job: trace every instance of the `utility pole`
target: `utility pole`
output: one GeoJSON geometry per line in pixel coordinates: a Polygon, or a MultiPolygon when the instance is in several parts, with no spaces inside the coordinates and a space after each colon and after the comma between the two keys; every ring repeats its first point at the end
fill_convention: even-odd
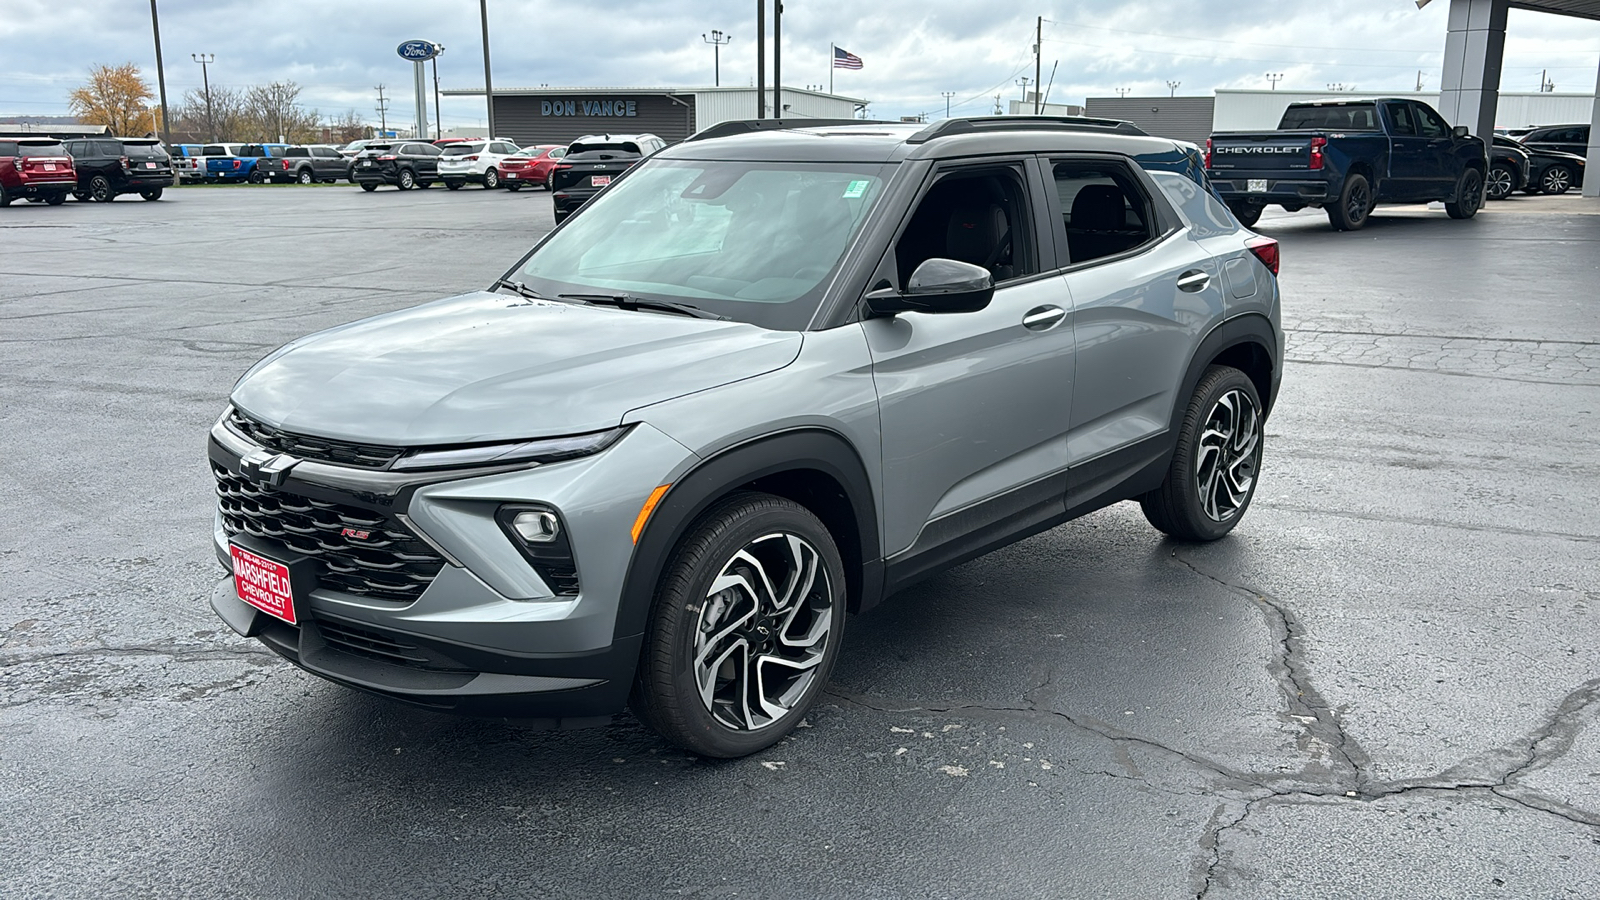
{"type": "Polygon", "coordinates": [[[941,96],[946,100],[946,118],[950,118],[950,103],[951,99],[954,95],[954,92],[944,91],[946,92],[941,92],[941,96]]]}
{"type": "Polygon", "coordinates": [[[435,122],[436,138],[442,138],[442,119],[440,111],[440,86],[437,71],[437,62],[438,54],[443,52],[445,48],[441,45],[435,45],[437,49],[432,61],[432,71],[434,84],[435,102],[435,122]]]}
{"type": "Polygon", "coordinates": [[[777,119],[785,118],[781,99],[781,20],[783,9],[782,0],[774,0],[773,32],[774,84],[774,94],[773,117],[777,119]]]}
{"type": "Polygon", "coordinates": [[[480,0],[480,9],[482,29],[482,42],[483,48],[488,137],[492,139],[497,135],[494,116],[490,58],[489,26],[488,28],[486,0],[480,0]]]}
{"type": "Polygon", "coordinates": [[[1170,90],[1169,97],[1175,96],[1176,89],[1178,89],[1181,85],[1181,81],[1169,80],[1166,83],[1170,90]]]}
{"type": "Polygon", "coordinates": [[[703,33],[702,37],[704,42],[712,44],[714,48],[714,86],[720,86],[720,47],[730,42],[732,37],[725,36],[723,32],[713,29],[709,36],[703,33]]]}
{"type": "Polygon", "coordinates": [[[993,115],[1002,115],[1004,112],[1001,103],[1001,95],[999,94],[994,95],[995,105],[993,115]]]}
{"type": "Polygon", "coordinates": [[[766,110],[765,49],[766,36],[765,17],[765,7],[767,0],[756,0],[757,48],[757,62],[756,91],[758,102],[757,119],[764,119],[766,110]]]}
{"type": "Polygon", "coordinates": [[[161,114],[160,131],[163,144],[170,149],[171,145],[170,124],[170,119],[164,75],[164,69],[157,11],[156,0],[151,0],[151,9],[158,77],[159,95],[161,107],[161,114]]]}
{"type": "Polygon", "coordinates": [[[1415,90],[1420,93],[1423,89],[1423,71],[1418,69],[1415,90]]]}
{"type": "Polygon", "coordinates": [[[214,63],[215,59],[214,54],[192,54],[192,59],[197,63],[202,65],[204,91],[207,105],[207,119],[210,141],[214,142],[218,140],[216,132],[211,94],[209,93],[208,65],[214,63]]]}
{"type": "Polygon", "coordinates": [[[386,114],[388,101],[384,96],[385,85],[380,84],[375,88],[378,93],[378,104],[376,109],[380,114],[380,136],[386,137],[387,133],[386,114]]]}
{"type": "Polygon", "coordinates": [[[1275,91],[1276,84],[1284,78],[1283,73],[1268,73],[1265,77],[1271,84],[1271,89],[1275,91]]]}
{"type": "MultiPolygon", "coordinates": [[[[1041,97],[1038,85],[1042,79],[1041,59],[1042,45],[1042,15],[1036,18],[1036,42],[1034,46],[1036,67],[1034,79],[1035,93],[1034,114],[1038,116],[1041,112],[1040,104],[1041,97]]],[[[1026,90],[1024,86],[1024,102],[1026,102],[1026,90]]]]}

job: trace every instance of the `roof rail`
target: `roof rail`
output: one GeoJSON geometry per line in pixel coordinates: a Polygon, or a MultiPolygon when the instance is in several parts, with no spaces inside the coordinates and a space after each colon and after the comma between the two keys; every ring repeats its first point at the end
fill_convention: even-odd
{"type": "Polygon", "coordinates": [[[1054,130],[1084,132],[1107,132],[1147,137],[1147,133],[1130,122],[1120,120],[1070,116],[1029,116],[1009,115],[963,118],[949,118],[933,123],[908,139],[908,143],[917,144],[948,136],[996,131],[1031,130],[1054,130]]]}
{"type": "Polygon", "coordinates": [[[803,128],[896,124],[877,120],[810,118],[730,120],[718,123],[687,137],[684,142],[704,140],[761,131],[803,128]]]}

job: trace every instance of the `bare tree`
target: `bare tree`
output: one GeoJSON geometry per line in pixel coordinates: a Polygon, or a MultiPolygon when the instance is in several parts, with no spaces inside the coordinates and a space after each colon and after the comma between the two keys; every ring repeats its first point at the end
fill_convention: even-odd
{"type": "Polygon", "coordinates": [[[301,89],[294,81],[253,86],[246,90],[243,97],[246,115],[257,138],[269,141],[283,140],[292,143],[314,142],[320,135],[320,117],[316,110],[307,110],[296,101],[301,89]]]}
{"type": "Polygon", "coordinates": [[[328,129],[331,141],[340,144],[369,137],[372,131],[371,126],[367,125],[353,108],[347,111],[344,115],[336,119],[330,119],[324,126],[328,129]]]}

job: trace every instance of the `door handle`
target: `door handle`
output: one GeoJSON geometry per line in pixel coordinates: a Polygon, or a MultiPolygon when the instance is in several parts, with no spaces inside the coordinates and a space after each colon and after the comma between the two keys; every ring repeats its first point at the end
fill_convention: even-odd
{"type": "Polygon", "coordinates": [[[1026,329],[1034,331],[1045,331],[1050,329],[1061,322],[1066,317],[1066,311],[1059,307],[1050,305],[1033,308],[1022,318],[1022,324],[1026,329]]]}
{"type": "Polygon", "coordinates": [[[1209,283],[1209,275],[1202,270],[1197,269],[1182,273],[1177,282],[1178,289],[1187,292],[1197,292],[1203,290],[1209,283]]]}

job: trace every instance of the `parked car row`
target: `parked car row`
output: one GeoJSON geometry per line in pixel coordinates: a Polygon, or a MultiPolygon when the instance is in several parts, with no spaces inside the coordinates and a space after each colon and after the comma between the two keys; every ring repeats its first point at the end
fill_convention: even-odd
{"type": "Polygon", "coordinates": [[[163,147],[154,139],[120,138],[86,138],[63,141],[49,137],[0,138],[0,206],[6,206],[16,199],[60,205],[69,194],[81,201],[109,202],[122,194],[137,193],[147,200],[157,200],[174,181],[173,163],[163,147]]]}

